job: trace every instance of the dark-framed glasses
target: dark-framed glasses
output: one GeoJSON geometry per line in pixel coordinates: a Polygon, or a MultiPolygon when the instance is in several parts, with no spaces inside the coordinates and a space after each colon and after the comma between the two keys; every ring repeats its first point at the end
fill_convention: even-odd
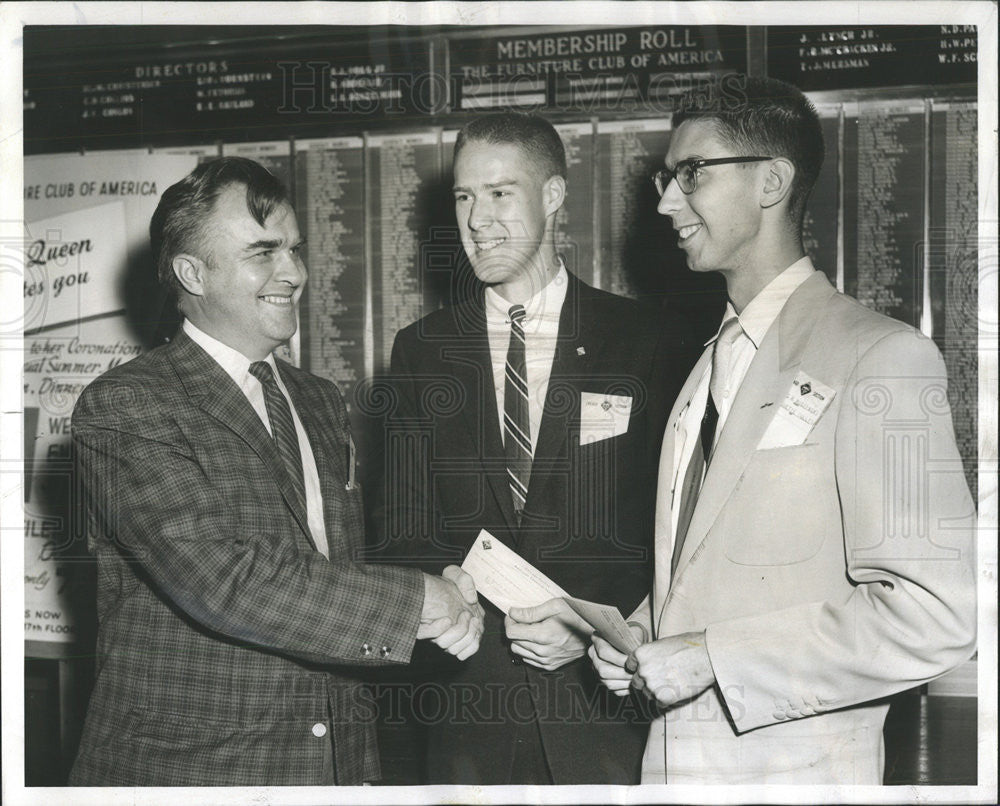
{"type": "Polygon", "coordinates": [[[674,169],[664,168],[653,174],[652,179],[658,194],[662,197],[671,181],[676,178],[681,191],[687,195],[692,194],[697,187],[698,170],[702,168],[717,165],[756,162],[773,159],[769,156],[740,156],[719,158],[682,160],[675,165],[674,169]]]}

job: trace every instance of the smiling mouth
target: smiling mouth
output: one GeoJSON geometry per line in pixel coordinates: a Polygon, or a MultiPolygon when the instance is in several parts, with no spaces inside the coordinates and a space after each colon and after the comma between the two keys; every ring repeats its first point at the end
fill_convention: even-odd
{"type": "Polygon", "coordinates": [[[292,306],[292,300],[291,296],[261,295],[259,299],[270,304],[282,306],[292,306]]]}
{"type": "Polygon", "coordinates": [[[506,240],[504,237],[486,241],[476,241],[475,244],[477,251],[488,251],[494,249],[506,240]]]}
{"type": "Polygon", "coordinates": [[[702,224],[693,224],[680,227],[677,230],[680,240],[687,240],[701,228],[702,224]]]}

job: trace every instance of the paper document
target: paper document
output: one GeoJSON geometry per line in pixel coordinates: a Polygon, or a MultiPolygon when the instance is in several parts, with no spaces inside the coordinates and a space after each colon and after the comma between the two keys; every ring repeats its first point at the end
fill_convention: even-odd
{"type": "Polygon", "coordinates": [[[474,579],[477,591],[507,615],[510,607],[533,607],[553,598],[569,596],[564,590],[489,532],[481,530],[461,567],[474,579]]]}
{"type": "Polygon", "coordinates": [[[621,652],[628,654],[635,650],[640,644],[625,621],[620,611],[614,606],[594,603],[567,596],[566,601],[577,614],[591,625],[598,634],[621,652]]]}

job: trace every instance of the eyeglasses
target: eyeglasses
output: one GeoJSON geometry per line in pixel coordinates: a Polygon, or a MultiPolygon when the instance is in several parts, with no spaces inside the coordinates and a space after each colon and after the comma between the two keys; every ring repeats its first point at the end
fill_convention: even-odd
{"type": "Polygon", "coordinates": [[[666,168],[660,169],[651,177],[658,193],[662,197],[671,181],[676,178],[681,191],[687,195],[693,193],[697,187],[698,172],[701,168],[715,165],[756,162],[772,159],[768,156],[740,156],[709,159],[680,160],[673,170],[666,168]]]}

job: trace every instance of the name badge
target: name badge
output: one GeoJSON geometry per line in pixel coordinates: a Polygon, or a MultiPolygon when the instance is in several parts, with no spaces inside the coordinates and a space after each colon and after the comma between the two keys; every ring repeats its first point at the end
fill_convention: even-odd
{"type": "Polygon", "coordinates": [[[799,445],[803,444],[813,428],[828,408],[835,396],[836,390],[801,372],[794,379],[761,440],[757,447],[758,450],[799,445]]]}
{"type": "Polygon", "coordinates": [[[581,398],[581,416],[579,444],[584,445],[617,436],[627,432],[632,404],[632,396],[611,395],[583,392],[581,398]]]}

